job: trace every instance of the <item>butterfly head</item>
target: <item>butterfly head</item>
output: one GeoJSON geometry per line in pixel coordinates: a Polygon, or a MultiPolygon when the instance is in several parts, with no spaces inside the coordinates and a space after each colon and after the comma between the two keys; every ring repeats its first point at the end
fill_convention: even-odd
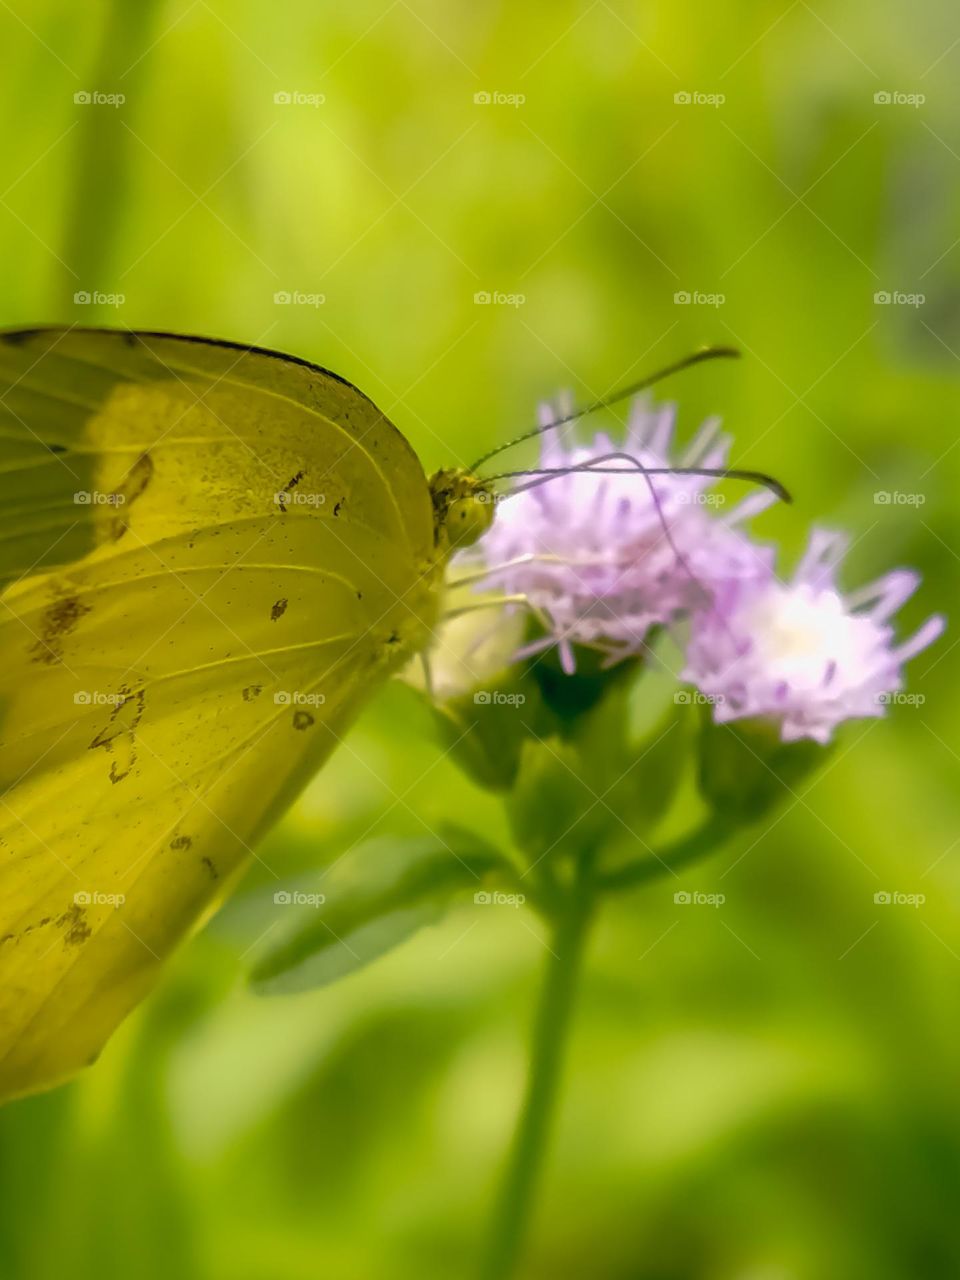
{"type": "Polygon", "coordinates": [[[490,485],[464,468],[439,470],[430,479],[430,488],[434,512],[436,541],[438,545],[454,550],[473,544],[491,527],[494,518],[496,497],[490,485]]]}

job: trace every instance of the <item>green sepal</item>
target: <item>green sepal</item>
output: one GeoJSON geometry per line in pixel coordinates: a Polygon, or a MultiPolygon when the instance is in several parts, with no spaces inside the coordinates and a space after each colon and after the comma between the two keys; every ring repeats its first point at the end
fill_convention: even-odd
{"type": "Polygon", "coordinates": [[[513,669],[480,688],[433,705],[432,712],[443,743],[451,757],[473,781],[490,790],[505,791],[513,787],[519,769],[524,741],[553,732],[553,719],[545,706],[537,683],[520,669],[513,669]]]}
{"type": "Polygon", "coordinates": [[[713,722],[711,708],[704,707],[698,746],[698,781],[701,794],[714,813],[730,824],[742,825],[757,820],[794,795],[796,785],[822,765],[831,750],[809,739],[788,743],[781,742],[778,726],[771,721],[758,719],[719,724],[713,722]]]}

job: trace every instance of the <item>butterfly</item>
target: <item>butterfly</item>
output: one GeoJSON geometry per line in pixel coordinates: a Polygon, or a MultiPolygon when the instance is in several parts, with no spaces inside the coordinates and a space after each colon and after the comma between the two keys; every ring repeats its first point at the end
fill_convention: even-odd
{"type": "MultiPolygon", "coordinates": [[[[468,468],[443,469],[428,479],[408,442],[366,396],[343,378],[305,360],[235,343],[161,333],[72,328],[0,332],[0,1100],[56,1085],[95,1060],[112,1031],[149,990],[169,953],[216,908],[251,861],[258,840],[330,755],[371,692],[430,645],[442,616],[445,568],[453,552],[478,540],[495,518],[492,483],[468,468]]],[[[707,358],[702,352],[656,375],[707,358]]]]}
{"type": "Polygon", "coordinates": [[[371,401],[344,379],[303,360],[232,343],[161,334],[58,328],[5,333],[0,344],[0,1098],[63,1081],[96,1058],[108,1035],[149,989],[165,956],[220,902],[250,860],[257,840],[332,752],[371,690],[427,645],[438,620],[444,567],[453,549],[477,538],[494,517],[484,484],[454,469],[428,480],[408,443],[371,401]]]}

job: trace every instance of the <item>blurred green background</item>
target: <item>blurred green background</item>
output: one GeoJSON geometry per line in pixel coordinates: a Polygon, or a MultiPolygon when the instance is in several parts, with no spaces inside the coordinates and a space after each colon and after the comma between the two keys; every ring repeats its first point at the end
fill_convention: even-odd
{"type": "MultiPolygon", "coordinates": [[[[707,341],[736,342],[747,359],[694,371],[672,385],[686,434],[713,411],[736,433],[736,461],[776,472],[798,497],[760,525],[795,556],[813,519],[851,528],[850,586],[904,562],[922,570],[925,586],[902,614],[905,629],[956,599],[958,556],[960,293],[960,20],[946,0],[880,9],[861,0],[610,3],[301,3],[14,0],[0,6],[5,62],[0,203],[1,322],[103,323],[200,333],[287,349],[343,373],[372,396],[413,442],[427,468],[466,460],[531,423],[536,400],[566,386],[586,398],[707,341]],[[922,495],[923,505],[875,501],[876,492],[922,495]],[[75,94],[123,94],[122,104],[75,101],[75,94]],[[877,304],[877,292],[925,298],[877,304]]],[[[591,946],[559,1124],[526,1272],[530,1280],[876,1280],[960,1276],[956,1207],[960,1178],[960,847],[955,637],[950,632],[912,665],[909,687],[926,701],[847,730],[829,764],[772,825],[684,877],[685,888],[726,894],[723,910],[677,908],[667,885],[628,895],[605,912],[591,946]],[[920,908],[874,904],[879,891],[925,894],[920,908]]],[[[367,970],[316,994],[267,1000],[248,994],[243,979],[263,929],[244,905],[259,889],[258,878],[181,954],[162,987],[80,1083],[0,1111],[0,1274],[6,1277],[396,1280],[468,1276],[521,1090],[529,1010],[545,950],[532,915],[466,908],[367,970]]],[[[382,695],[268,845],[268,860],[285,874],[330,859],[364,833],[411,832],[461,814],[499,834],[500,811],[446,760],[405,689],[382,695]]]]}

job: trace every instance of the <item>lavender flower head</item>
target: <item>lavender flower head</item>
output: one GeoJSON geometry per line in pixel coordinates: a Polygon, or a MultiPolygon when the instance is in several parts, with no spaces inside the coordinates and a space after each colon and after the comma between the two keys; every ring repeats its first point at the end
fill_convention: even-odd
{"type": "MultiPolygon", "coordinates": [[[[642,472],[674,467],[725,469],[730,445],[713,419],[703,426],[688,449],[677,456],[673,447],[674,409],[637,400],[622,446],[600,433],[588,447],[568,444],[552,433],[542,436],[540,468],[562,473],[532,481],[500,506],[493,527],[457,566],[475,570],[478,554],[485,566],[486,586],[527,602],[544,624],[544,634],[514,654],[517,659],[557,645],[565,672],[575,671],[575,645],[598,649],[610,663],[645,652],[652,628],[661,625],[688,632],[684,678],[711,700],[718,723],[746,717],[773,718],[785,742],[807,737],[825,744],[844,719],[883,716],[890,697],[903,687],[902,666],[943,632],[944,619],[932,616],[909,641],[897,644],[889,619],[918,586],[918,575],[898,569],[853,594],[841,593],[835,575],[847,545],[842,536],[817,530],[790,584],[776,576],[773,548],[755,542],[742,526],[776,499],[760,489],[725,513],[711,477],[684,474],[646,475],[642,472]],[[589,464],[617,469],[615,474],[600,473],[589,464]]],[[[541,408],[543,426],[567,412],[541,408]]]]}
{"type": "Polygon", "coordinates": [[[930,617],[910,639],[898,645],[888,620],[919,584],[919,576],[909,570],[895,570],[866,587],[845,596],[836,585],[836,571],[848,546],[844,535],[814,529],[808,549],[789,584],[775,578],[726,585],[708,609],[694,613],[684,675],[715,703],[715,720],[723,722],[746,717],[773,717],[779,724],[784,742],[809,737],[825,745],[836,727],[846,719],[884,716],[891,695],[903,688],[902,664],[937,639],[946,625],[940,616],[930,617]]]}
{"type": "MultiPolygon", "coordinates": [[[[726,466],[730,440],[718,435],[718,421],[707,422],[684,453],[673,457],[674,407],[654,408],[642,400],[635,402],[625,442],[619,446],[602,433],[588,446],[567,446],[554,435],[544,435],[539,466],[544,469],[582,468],[589,463],[622,469],[622,474],[604,474],[585,469],[547,478],[500,505],[496,521],[479,546],[492,578],[509,595],[524,595],[548,622],[547,635],[526,652],[557,644],[565,671],[574,671],[573,644],[598,648],[613,661],[641,652],[653,626],[673,622],[710,598],[724,583],[770,576],[773,550],[750,542],[737,526],[776,499],[766,492],[755,494],[722,520],[710,513],[717,499],[709,477],[682,475],[643,476],[639,468],[655,469],[673,466],[720,468],[726,466]]],[[[556,412],[543,406],[540,420],[544,425],[567,410],[561,405],[556,412]]]]}

